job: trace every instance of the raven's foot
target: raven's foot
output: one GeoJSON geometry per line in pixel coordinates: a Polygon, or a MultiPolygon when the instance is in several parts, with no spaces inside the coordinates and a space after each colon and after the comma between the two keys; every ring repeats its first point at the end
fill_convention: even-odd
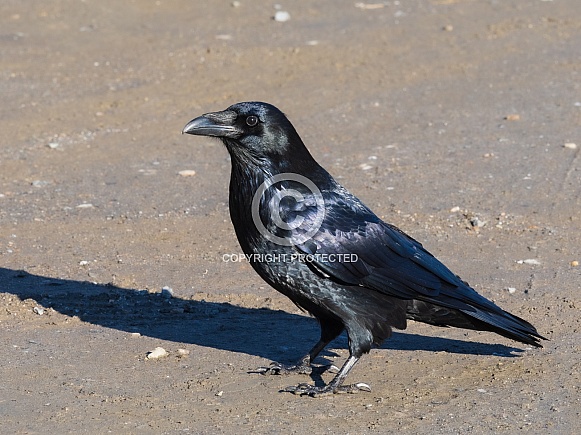
{"type": "Polygon", "coordinates": [[[304,383],[302,383],[296,386],[290,386],[285,388],[280,392],[289,392],[298,395],[307,395],[313,397],[318,397],[332,394],[345,393],[349,393],[354,394],[360,392],[360,391],[371,392],[370,386],[364,383],[359,383],[348,385],[334,386],[331,384],[320,387],[304,383]]]}
{"type": "Polygon", "coordinates": [[[329,371],[333,373],[337,373],[339,369],[335,365],[317,366],[313,366],[306,364],[302,359],[299,363],[291,365],[287,365],[275,362],[271,363],[269,367],[260,367],[256,369],[255,373],[274,375],[303,374],[309,375],[313,373],[320,374],[329,371]]]}
{"type": "Polygon", "coordinates": [[[269,367],[260,367],[255,371],[262,374],[279,375],[283,375],[296,373],[297,374],[311,374],[313,370],[311,366],[302,364],[287,365],[275,362],[272,362],[269,367]]]}

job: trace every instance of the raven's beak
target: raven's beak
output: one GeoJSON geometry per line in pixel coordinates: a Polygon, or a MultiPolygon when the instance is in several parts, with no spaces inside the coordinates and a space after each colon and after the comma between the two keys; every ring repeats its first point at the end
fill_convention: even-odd
{"type": "Polygon", "coordinates": [[[209,113],[196,118],[189,122],[183,129],[182,133],[185,133],[195,135],[220,137],[235,138],[239,137],[243,133],[236,127],[235,123],[237,115],[234,111],[228,110],[224,110],[226,111],[209,113]]]}

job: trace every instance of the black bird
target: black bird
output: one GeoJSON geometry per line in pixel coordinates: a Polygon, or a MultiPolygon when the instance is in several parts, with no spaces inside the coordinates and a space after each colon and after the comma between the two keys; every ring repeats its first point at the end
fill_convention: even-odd
{"type": "Polygon", "coordinates": [[[407,319],[445,327],[450,326],[494,332],[508,338],[538,347],[543,338],[530,323],[505,311],[479,294],[427,251],[421,244],[394,226],[382,221],[357,198],[339,184],[314,160],[293,126],[282,112],[270,104],[259,102],[245,102],[232,105],[224,111],[205,114],[192,120],[185,126],[183,133],[221,138],[230,155],[232,167],[229,190],[229,207],[232,222],[240,244],[256,272],[267,282],[317,319],[321,328],[321,338],[308,353],[294,365],[274,364],[262,371],[274,374],[297,372],[310,374],[312,361],[342,330],[347,330],[350,356],[331,382],[321,387],[305,384],[287,387],[284,391],[315,396],[329,393],[371,391],[367,384],[342,385],[346,376],[361,356],[390,336],[392,328],[405,329],[407,319]]]}

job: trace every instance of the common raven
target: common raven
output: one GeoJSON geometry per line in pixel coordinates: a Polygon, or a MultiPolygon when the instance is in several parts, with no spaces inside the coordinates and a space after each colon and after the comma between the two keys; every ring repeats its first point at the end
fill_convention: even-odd
{"type": "Polygon", "coordinates": [[[439,326],[450,326],[494,332],[514,340],[538,347],[543,338],[530,323],[505,311],[479,294],[427,251],[421,244],[396,227],[381,220],[357,198],[335,181],[331,175],[314,160],[293,126],[282,112],[270,104],[259,102],[245,102],[232,105],[224,111],[205,114],[190,121],[183,129],[183,133],[221,138],[230,155],[232,165],[229,192],[229,207],[232,222],[240,244],[255,271],[268,283],[318,320],[321,328],[321,338],[308,353],[294,365],[273,364],[263,371],[273,374],[296,372],[310,374],[312,361],[342,330],[347,330],[350,356],[331,382],[321,387],[303,383],[296,386],[287,387],[284,391],[314,396],[342,392],[371,391],[365,383],[343,385],[346,376],[361,356],[390,336],[392,328],[405,329],[407,319],[439,326]]]}

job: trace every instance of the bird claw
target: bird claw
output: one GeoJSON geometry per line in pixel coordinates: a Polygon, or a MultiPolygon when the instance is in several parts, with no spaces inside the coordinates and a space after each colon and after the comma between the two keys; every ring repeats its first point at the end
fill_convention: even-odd
{"type": "Polygon", "coordinates": [[[307,395],[311,397],[321,397],[326,395],[346,393],[353,394],[359,393],[360,391],[371,392],[371,387],[367,384],[363,383],[359,383],[335,387],[328,385],[319,387],[305,383],[301,383],[295,386],[289,386],[279,391],[284,392],[289,392],[299,396],[307,395]]]}
{"type": "Polygon", "coordinates": [[[333,364],[312,366],[299,363],[291,365],[287,365],[275,362],[273,362],[267,367],[258,367],[253,373],[257,373],[265,375],[277,375],[300,374],[305,374],[309,375],[313,373],[318,374],[324,373],[328,371],[335,374],[339,372],[339,368],[333,364]]]}
{"type": "Polygon", "coordinates": [[[276,375],[299,374],[311,374],[313,370],[312,367],[303,365],[286,365],[276,362],[272,362],[269,367],[261,367],[257,368],[255,372],[266,375],[276,375]]]}

